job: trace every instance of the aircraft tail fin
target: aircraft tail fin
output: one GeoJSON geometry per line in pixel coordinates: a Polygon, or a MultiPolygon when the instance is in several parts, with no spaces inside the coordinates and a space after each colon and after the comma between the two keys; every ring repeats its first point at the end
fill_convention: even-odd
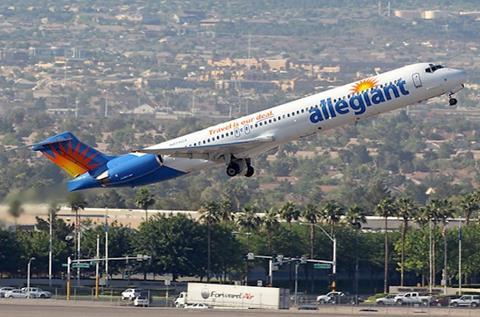
{"type": "Polygon", "coordinates": [[[105,165],[111,158],[77,139],[73,133],[67,131],[57,135],[50,137],[43,141],[33,145],[33,151],[39,151],[55,164],[67,172],[71,177],[76,177],[87,172],[93,171],[105,165]]]}

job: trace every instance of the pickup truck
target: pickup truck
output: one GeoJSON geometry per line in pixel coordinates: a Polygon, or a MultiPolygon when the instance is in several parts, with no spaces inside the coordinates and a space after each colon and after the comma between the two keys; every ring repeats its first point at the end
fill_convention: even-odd
{"type": "Polygon", "coordinates": [[[407,293],[399,294],[394,298],[395,302],[395,304],[400,305],[421,305],[428,306],[432,300],[432,296],[427,296],[429,295],[422,296],[417,292],[409,292],[407,293]]]}

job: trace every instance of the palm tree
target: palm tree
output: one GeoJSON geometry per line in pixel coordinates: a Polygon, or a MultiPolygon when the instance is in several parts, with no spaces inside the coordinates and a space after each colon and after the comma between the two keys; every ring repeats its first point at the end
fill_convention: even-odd
{"type": "Polygon", "coordinates": [[[234,220],[234,215],[232,211],[232,206],[230,200],[228,200],[225,196],[220,203],[219,208],[219,216],[221,221],[227,223],[228,223],[234,220]]]}
{"type": "Polygon", "coordinates": [[[310,224],[310,258],[313,259],[314,257],[314,245],[315,229],[315,225],[318,221],[320,217],[320,214],[318,209],[315,205],[309,204],[302,210],[301,214],[302,218],[310,224]]]}
{"type": "Polygon", "coordinates": [[[273,207],[271,208],[265,212],[264,216],[261,220],[261,224],[267,235],[267,241],[270,255],[271,254],[273,253],[272,246],[272,233],[277,229],[279,221],[278,220],[278,212],[276,208],[273,207]]]}
{"type": "Polygon", "coordinates": [[[155,204],[155,200],[154,197],[147,188],[141,188],[136,194],[135,202],[137,206],[145,211],[145,221],[148,221],[148,210],[151,206],[155,204]]]}
{"type": "Polygon", "coordinates": [[[250,233],[254,231],[258,228],[261,223],[261,219],[260,218],[257,214],[256,209],[253,207],[248,207],[248,206],[243,209],[241,213],[238,214],[237,219],[237,223],[239,227],[247,232],[251,232],[250,233]]]}
{"type": "Polygon", "coordinates": [[[375,209],[376,214],[384,218],[384,293],[388,293],[388,252],[389,254],[388,245],[388,217],[394,216],[396,212],[393,199],[389,197],[386,197],[379,202],[375,209]]]}
{"type": "Polygon", "coordinates": [[[361,207],[355,204],[348,208],[346,213],[345,214],[345,222],[354,229],[358,229],[357,230],[361,228],[361,224],[363,224],[367,222],[365,210],[361,207]]]}
{"type": "Polygon", "coordinates": [[[398,216],[402,218],[403,223],[401,233],[401,265],[400,269],[401,277],[400,285],[403,286],[404,284],[404,271],[405,239],[408,228],[408,224],[410,219],[411,219],[415,216],[416,206],[410,198],[404,197],[396,201],[396,208],[398,212],[398,216]]]}
{"type": "Polygon", "coordinates": [[[280,215],[288,224],[290,230],[291,228],[291,222],[294,220],[298,220],[300,215],[300,211],[298,210],[293,202],[288,202],[280,208],[280,215]]]}
{"type": "Polygon", "coordinates": [[[78,240],[80,225],[79,210],[84,210],[87,205],[86,201],[84,199],[83,195],[77,192],[74,192],[69,194],[67,198],[68,202],[68,204],[73,212],[75,213],[75,231],[74,244],[76,252],[76,258],[77,260],[80,256],[77,246],[78,244],[78,240]]]}
{"type": "Polygon", "coordinates": [[[465,221],[468,226],[471,217],[473,213],[480,209],[480,201],[479,197],[477,197],[476,193],[468,193],[470,194],[463,195],[461,200],[460,203],[460,208],[465,218],[465,221]]]}
{"type": "Polygon", "coordinates": [[[332,237],[335,235],[335,225],[339,223],[341,219],[341,218],[345,213],[345,208],[341,205],[335,201],[331,200],[326,203],[320,211],[321,217],[321,218],[325,220],[326,223],[330,225],[330,233],[332,237]]]}
{"type": "Polygon", "coordinates": [[[438,206],[436,218],[441,221],[442,225],[442,233],[444,245],[444,266],[443,275],[444,285],[446,288],[448,278],[447,269],[447,259],[448,261],[447,252],[447,237],[446,228],[448,221],[448,219],[453,217],[455,213],[455,209],[453,207],[451,202],[445,199],[438,202],[438,206]]]}
{"type": "Polygon", "coordinates": [[[354,284],[355,296],[359,295],[358,294],[358,272],[359,268],[358,259],[358,231],[360,230],[362,223],[366,223],[366,219],[365,210],[359,206],[354,204],[347,211],[345,215],[345,220],[348,225],[354,229],[355,233],[355,273],[354,284]]]}
{"type": "Polygon", "coordinates": [[[210,279],[211,265],[211,234],[212,226],[220,222],[220,205],[213,201],[204,204],[198,211],[200,215],[199,220],[203,223],[207,225],[207,281],[211,280],[210,279]]]}

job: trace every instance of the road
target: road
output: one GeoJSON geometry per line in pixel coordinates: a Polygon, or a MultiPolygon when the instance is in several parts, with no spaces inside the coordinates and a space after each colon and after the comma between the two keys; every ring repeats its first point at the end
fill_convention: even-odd
{"type": "Polygon", "coordinates": [[[381,308],[349,307],[344,306],[340,307],[330,306],[322,307],[317,311],[277,310],[225,310],[221,309],[193,310],[155,307],[147,308],[140,308],[120,306],[114,306],[107,303],[95,302],[69,302],[62,300],[49,300],[1,299],[0,304],[0,317],[78,317],[90,316],[95,317],[154,317],[202,317],[206,316],[219,317],[253,317],[304,316],[315,315],[341,317],[360,316],[384,316],[395,317],[418,316],[441,317],[445,316],[466,317],[480,316],[480,309],[416,308],[397,307],[381,308]]]}

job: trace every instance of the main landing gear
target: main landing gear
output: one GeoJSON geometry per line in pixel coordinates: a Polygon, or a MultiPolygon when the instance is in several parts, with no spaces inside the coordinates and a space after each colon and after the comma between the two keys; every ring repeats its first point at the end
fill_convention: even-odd
{"type": "Polygon", "coordinates": [[[247,159],[232,159],[228,165],[227,164],[226,172],[228,176],[233,177],[237,175],[242,174],[247,177],[250,177],[254,175],[254,169],[249,158],[245,158],[247,159]]]}

